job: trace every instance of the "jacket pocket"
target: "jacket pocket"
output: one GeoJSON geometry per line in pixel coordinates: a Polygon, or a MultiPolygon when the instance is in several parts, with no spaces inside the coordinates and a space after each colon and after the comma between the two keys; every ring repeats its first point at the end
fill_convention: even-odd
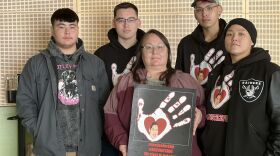
{"type": "Polygon", "coordinates": [[[95,101],[99,99],[97,98],[98,96],[97,86],[95,81],[93,77],[88,76],[84,76],[84,83],[86,98],[88,98],[89,96],[90,100],[94,100],[95,101]]]}

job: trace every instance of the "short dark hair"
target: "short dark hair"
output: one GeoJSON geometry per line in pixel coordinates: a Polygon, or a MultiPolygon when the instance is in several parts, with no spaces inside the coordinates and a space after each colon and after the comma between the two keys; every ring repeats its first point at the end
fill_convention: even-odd
{"type": "Polygon", "coordinates": [[[118,10],[121,9],[125,9],[132,8],[135,12],[138,17],[138,8],[133,4],[129,2],[124,2],[122,3],[121,3],[115,6],[114,11],[114,17],[115,19],[118,10]]]}
{"type": "Polygon", "coordinates": [[[133,76],[133,80],[136,82],[141,83],[140,77],[139,76],[137,72],[138,69],[145,69],[145,66],[142,58],[143,48],[143,42],[152,34],[154,34],[160,38],[163,42],[167,48],[168,54],[167,62],[166,67],[167,69],[160,75],[159,80],[163,81],[164,80],[165,80],[165,84],[167,85],[171,82],[169,81],[171,77],[175,72],[175,70],[176,69],[172,68],[171,55],[171,50],[169,42],[167,38],[159,31],[154,29],[151,29],[147,32],[146,32],[140,41],[137,49],[136,60],[134,65],[133,66],[132,72],[133,76]]]}
{"type": "Polygon", "coordinates": [[[54,26],[55,21],[62,21],[69,22],[73,22],[77,21],[77,23],[79,22],[79,18],[77,14],[72,10],[68,8],[61,8],[59,9],[58,9],[52,14],[51,19],[52,26],[54,26]]]}

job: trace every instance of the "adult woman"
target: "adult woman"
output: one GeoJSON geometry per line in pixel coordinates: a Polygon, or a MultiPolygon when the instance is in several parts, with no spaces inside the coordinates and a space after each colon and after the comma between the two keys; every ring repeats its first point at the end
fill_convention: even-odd
{"type": "Polygon", "coordinates": [[[275,64],[270,62],[270,57],[267,51],[261,48],[255,48],[257,35],[257,31],[253,23],[248,20],[241,18],[237,18],[230,21],[225,30],[225,47],[229,54],[229,58],[224,61],[221,66],[214,70],[212,75],[209,79],[211,94],[208,99],[206,108],[207,114],[206,116],[207,120],[205,129],[202,136],[202,141],[204,146],[204,150],[207,156],[239,156],[243,155],[262,156],[280,155],[280,108],[279,100],[280,84],[280,68],[275,64]],[[216,103],[214,102],[218,95],[220,100],[216,103]]]}
{"type": "MultiPolygon", "coordinates": [[[[115,86],[110,95],[104,108],[105,116],[105,131],[110,141],[116,148],[120,150],[123,156],[127,156],[127,150],[129,131],[130,125],[131,107],[133,95],[134,84],[136,83],[157,85],[161,85],[180,88],[187,88],[196,89],[197,95],[197,106],[194,130],[194,132],[198,124],[203,127],[204,123],[203,115],[205,111],[202,105],[204,98],[204,92],[201,86],[191,76],[180,71],[175,71],[171,66],[171,52],[169,43],[165,36],[157,30],[150,30],[145,34],[140,42],[140,47],[138,48],[138,52],[134,68],[133,68],[132,72],[125,75],[120,79],[119,83],[115,86]]],[[[198,147],[196,143],[196,139],[194,136],[193,143],[193,155],[201,155],[198,147]]]]}

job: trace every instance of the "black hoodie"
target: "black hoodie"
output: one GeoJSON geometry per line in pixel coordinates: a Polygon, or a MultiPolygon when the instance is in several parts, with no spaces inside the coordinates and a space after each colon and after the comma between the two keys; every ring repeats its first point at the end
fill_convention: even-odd
{"type": "Polygon", "coordinates": [[[184,72],[189,73],[196,79],[198,79],[199,72],[203,72],[203,81],[199,83],[204,87],[207,81],[208,75],[215,66],[213,65],[215,64],[219,61],[221,57],[214,57],[214,62],[212,65],[207,63],[210,61],[208,61],[204,62],[205,55],[212,49],[214,53],[213,54],[211,58],[212,58],[217,55],[216,54],[219,50],[223,55],[224,49],[224,42],[223,31],[226,25],[226,24],[225,20],[221,19],[219,21],[219,31],[218,35],[216,39],[210,42],[206,42],[203,34],[203,30],[201,26],[199,24],[196,28],[192,33],[183,38],[180,42],[178,46],[177,52],[177,56],[175,68],[183,71],[184,72]]]}
{"type": "Polygon", "coordinates": [[[280,134],[280,99],[279,95],[280,89],[280,68],[275,64],[270,62],[270,57],[267,51],[261,48],[253,48],[250,55],[232,65],[230,59],[225,61],[213,70],[209,77],[207,89],[211,90],[211,94],[207,96],[206,109],[206,116],[207,120],[205,129],[202,136],[202,140],[206,154],[210,156],[235,156],[250,155],[254,156],[273,155],[279,155],[280,134]],[[215,104],[215,97],[217,97],[218,89],[223,94],[219,102],[215,104]],[[225,117],[226,120],[217,120],[216,116],[225,117]]]}
{"type": "Polygon", "coordinates": [[[113,28],[108,31],[108,39],[111,41],[107,44],[102,46],[99,49],[98,48],[94,54],[96,55],[104,61],[106,67],[106,71],[109,79],[111,88],[113,88],[113,83],[116,83],[113,77],[118,77],[123,73],[126,68],[127,65],[134,56],[136,56],[136,50],[138,46],[139,42],[145,33],[143,30],[139,29],[137,31],[137,43],[133,46],[127,49],[126,49],[119,43],[118,39],[118,35],[115,28],[113,28]],[[112,65],[117,68],[115,74],[112,74],[112,65]]]}

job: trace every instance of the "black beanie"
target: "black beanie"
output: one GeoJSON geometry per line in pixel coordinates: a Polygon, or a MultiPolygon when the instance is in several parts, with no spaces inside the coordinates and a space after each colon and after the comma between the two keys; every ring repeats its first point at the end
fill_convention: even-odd
{"type": "Polygon", "coordinates": [[[257,36],[257,31],[253,23],[250,21],[246,19],[242,18],[236,18],[232,20],[227,24],[227,25],[224,32],[226,33],[229,27],[230,27],[235,24],[239,25],[246,29],[250,35],[252,41],[255,46],[256,42],[257,36]]]}

